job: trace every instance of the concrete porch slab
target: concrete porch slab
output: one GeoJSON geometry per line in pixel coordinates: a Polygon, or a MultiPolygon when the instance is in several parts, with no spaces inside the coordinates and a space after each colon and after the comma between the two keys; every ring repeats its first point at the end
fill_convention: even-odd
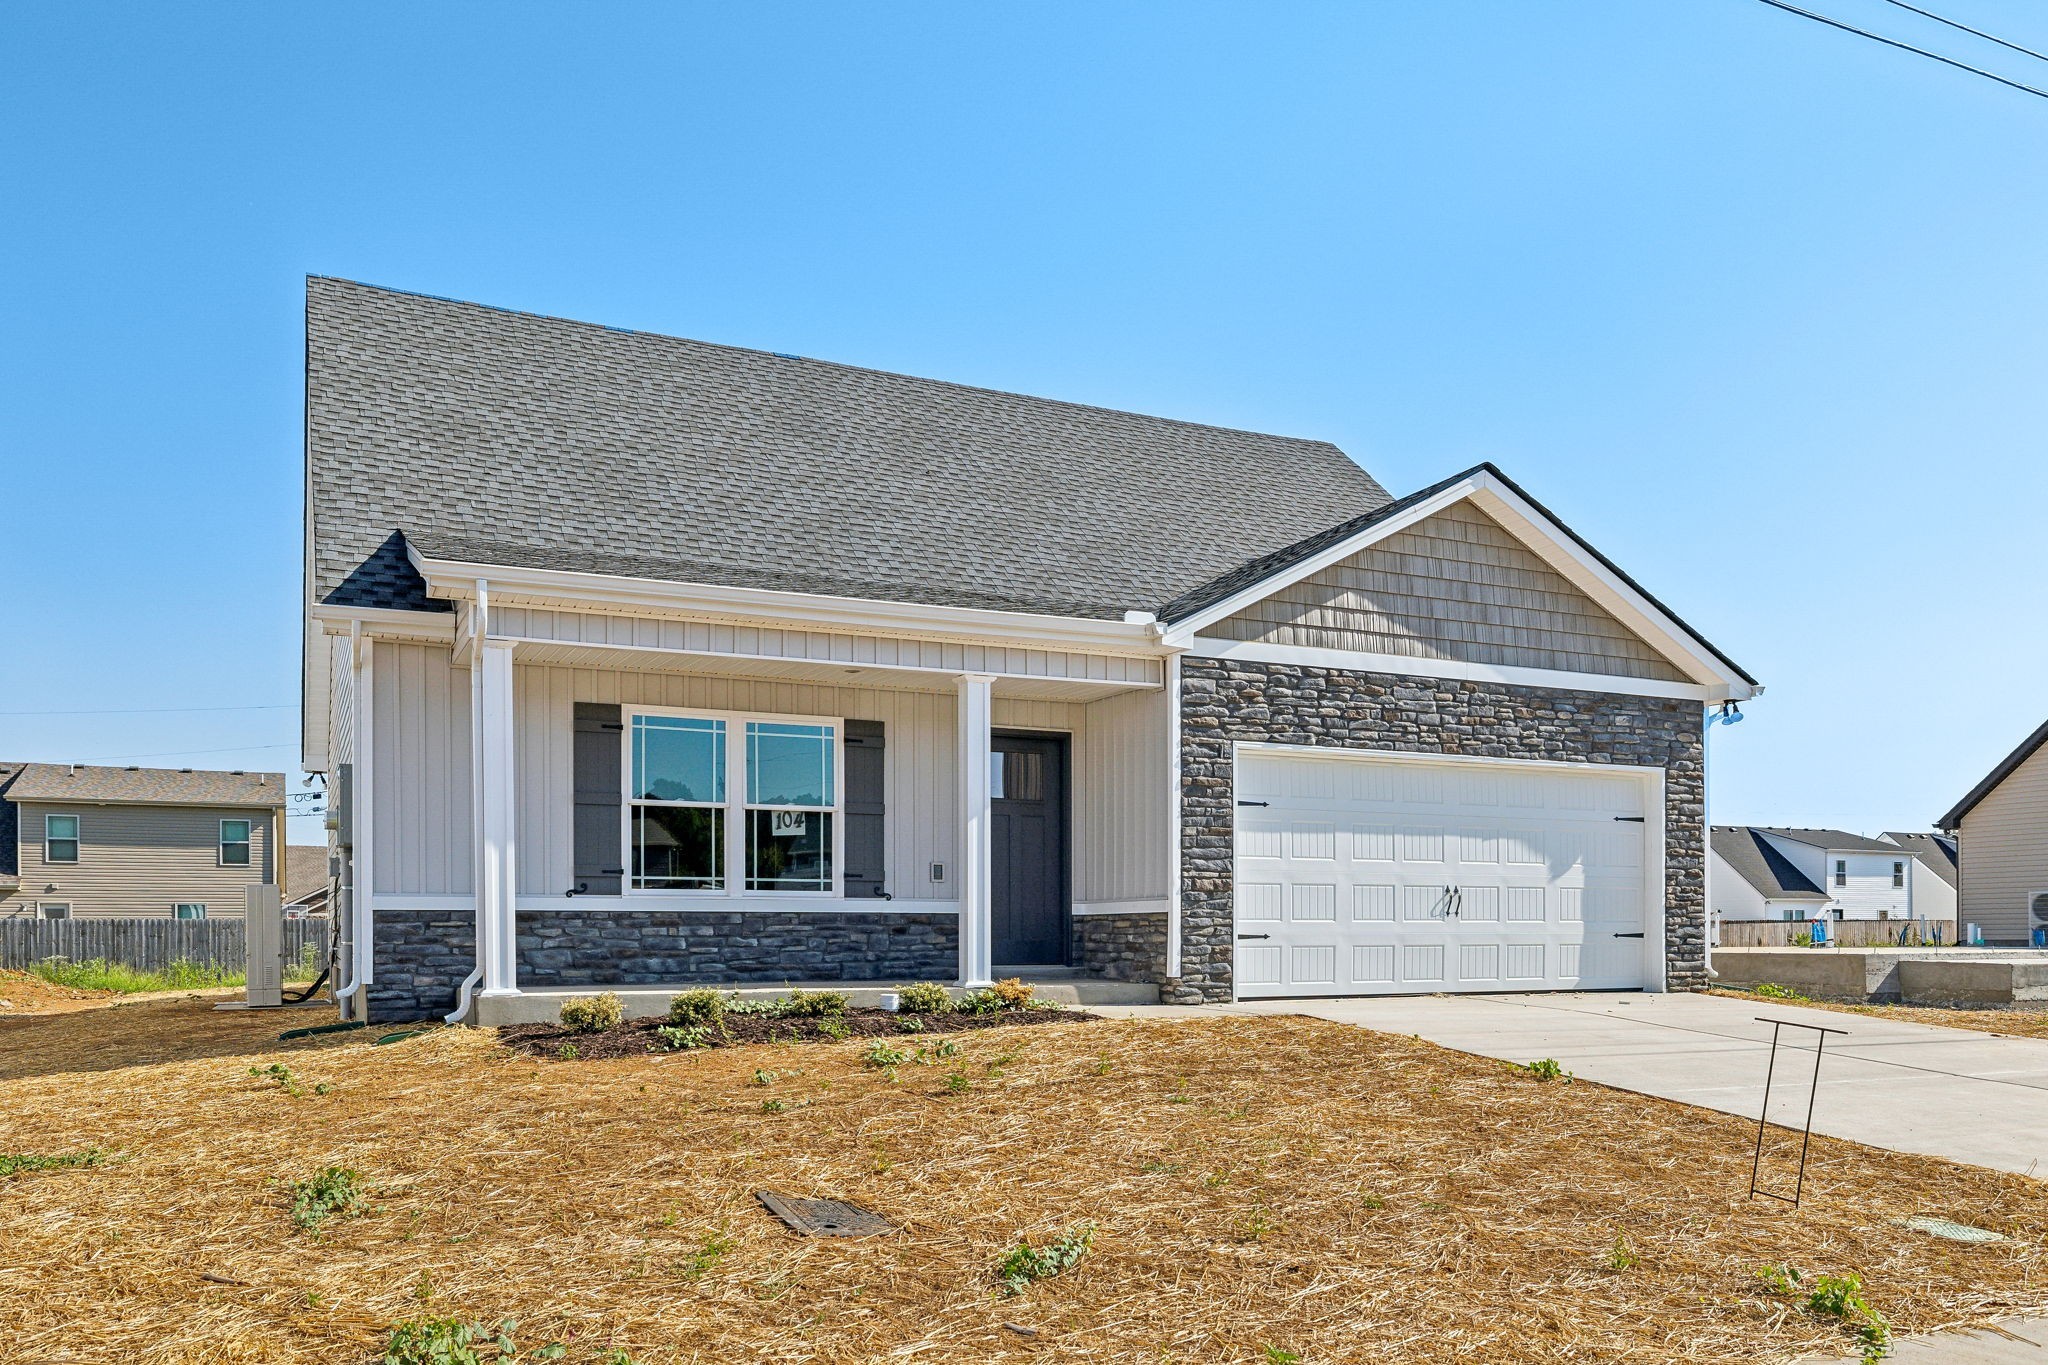
{"type": "MultiPolygon", "coordinates": [[[[608,992],[619,996],[629,1020],[665,1016],[674,996],[691,990],[714,989],[743,999],[766,1000],[786,995],[795,989],[846,993],[850,1005],[859,1008],[879,1008],[883,993],[899,991],[906,983],[824,981],[769,985],[747,984],[606,987],[598,985],[561,989],[523,991],[515,995],[479,997],[473,1000],[468,1023],[488,1027],[557,1022],[563,1002],[608,992]]],[[[1079,978],[1051,973],[1043,981],[1024,976],[1038,997],[1073,1007],[1156,1005],[1160,996],[1157,985],[1079,978]]],[[[967,993],[956,987],[950,989],[956,998],[967,993]]]]}

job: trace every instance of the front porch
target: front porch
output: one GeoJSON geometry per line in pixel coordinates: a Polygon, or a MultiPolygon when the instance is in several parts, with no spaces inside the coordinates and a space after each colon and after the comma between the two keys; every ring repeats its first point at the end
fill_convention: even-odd
{"type": "Polygon", "coordinates": [[[651,1013],[682,989],[778,990],[822,983],[875,995],[892,985],[935,980],[972,988],[1015,974],[1086,1003],[1153,1002],[1171,966],[1170,714],[1164,657],[877,639],[817,631],[705,626],[539,608],[477,585],[443,590],[460,602],[445,645],[422,639],[361,639],[351,686],[355,788],[364,799],[352,852],[372,880],[366,993],[373,1018],[454,1014],[489,1023],[552,1018],[562,999],[611,989],[651,1013]],[[770,741],[811,747],[795,767],[769,753],[770,741]],[[783,789],[770,790],[761,762],[784,762],[783,789]]]}

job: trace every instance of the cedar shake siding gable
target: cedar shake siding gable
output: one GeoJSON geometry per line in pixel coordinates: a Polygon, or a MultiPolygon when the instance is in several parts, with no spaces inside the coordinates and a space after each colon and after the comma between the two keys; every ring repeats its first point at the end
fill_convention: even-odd
{"type": "Polygon", "coordinates": [[[1231,640],[1395,656],[1683,682],[1687,676],[1483,511],[1469,503],[1458,503],[1293,584],[1203,630],[1205,635],[1231,640]]]}

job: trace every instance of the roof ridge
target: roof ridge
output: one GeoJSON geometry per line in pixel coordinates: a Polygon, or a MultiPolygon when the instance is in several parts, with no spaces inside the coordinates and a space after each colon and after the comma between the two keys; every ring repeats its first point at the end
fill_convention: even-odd
{"type": "Polygon", "coordinates": [[[837,370],[1039,403],[1052,407],[1087,411],[1192,429],[1324,447],[1351,458],[1339,444],[1327,438],[1290,435],[1244,427],[1236,427],[1052,397],[820,358],[642,329],[621,327],[555,314],[544,313],[389,286],[343,277],[308,273],[307,280],[341,284],[372,291],[622,335],[646,337],[753,356],[828,367],[837,370]]]}

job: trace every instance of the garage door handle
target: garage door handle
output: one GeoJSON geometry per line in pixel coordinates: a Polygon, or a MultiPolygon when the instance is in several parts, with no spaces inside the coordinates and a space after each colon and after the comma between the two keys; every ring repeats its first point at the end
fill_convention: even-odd
{"type": "Polygon", "coordinates": [[[1612,818],[1618,822],[1645,823],[1645,817],[1639,816],[1632,817],[1628,816],[1617,816],[1612,818]]]}
{"type": "Polygon", "coordinates": [[[1641,939],[1646,936],[1643,932],[1618,932],[1611,935],[1618,938],[1626,938],[1641,939]]]}
{"type": "Polygon", "coordinates": [[[1239,800],[1235,803],[1240,807],[1269,807],[1270,803],[1266,801],[1248,800],[1239,800]]]}
{"type": "Polygon", "coordinates": [[[1239,934],[1236,936],[1239,941],[1246,940],[1267,940],[1271,938],[1271,934],[1239,934]]]}

